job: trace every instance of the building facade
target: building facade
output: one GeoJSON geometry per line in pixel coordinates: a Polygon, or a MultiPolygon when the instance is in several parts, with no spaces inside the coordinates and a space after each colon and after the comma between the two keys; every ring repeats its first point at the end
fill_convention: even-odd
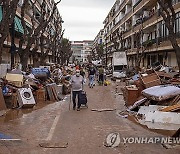
{"type": "Polygon", "coordinates": [[[88,61],[88,56],[90,56],[92,51],[93,41],[91,40],[85,40],[81,41],[71,41],[71,49],[73,52],[71,59],[71,62],[83,63],[87,63],[88,61]]]}
{"type": "MultiPolygon", "coordinates": [[[[36,0],[38,1],[33,0],[29,0],[28,5],[30,6],[26,8],[26,9],[24,18],[26,26],[30,29],[32,28],[32,24],[34,23],[37,28],[40,22],[39,20],[42,14],[42,5],[43,1],[45,3],[45,7],[46,15],[48,16],[52,12],[55,2],[54,0],[44,0],[46,1],[40,0],[36,0]],[[33,23],[32,22],[32,17],[34,13],[34,18],[33,23]],[[34,3],[35,2],[36,2],[35,5],[34,3]],[[34,4],[34,6],[32,6],[33,4],[34,4]],[[34,12],[33,10],[34,8],[34,12]]],[[[19,3],[17,8],[16,13],[14,20],[14,28],[15,34],[14,43],[16,48],[15,57],[14,59],[15,63],[20,63],[20,59],[18,53],[20,36],[21,38],[24,33],[25,33],[23,27],[21,19],[21,10],[24,0],[19,0],[19,3]]],[[[44,38],[48,38],[49,37],[53,36],[53,35],[57,29],[55,27],[55,22],[60,19],[62,20],[62,19],[59,12],[57,8],[56,8],[52,18],[50,22],[48,24],[47,29],[49,29],[44,32],[44,38]],[[50,32],[52,35],[50,36],[50,32]]],[[[11,56],[10,49],[12,45],[11,31],[10,29],[10,33],[8,37],[4,43],[3,54],[2,59],[2,63],[9,64],[11,63],[11,56]]],[[[46,61],[48,63],[52,63],[53,61],[53,52],[51,51],[49,51],[46,61]]],[[[33,65],[33,56],[30,52],[28,63],[29,64],[33,65]]],[[[41,55],[40,54],[41,52],[40,47],[37,51],[37,56],[39,59],[41,55]]],[[[2,18],[2,12],[3,6],[0,6],[0,21],[2,18]]],[[[58,27],[60,30],[61,32],[62,28],[62,23],[59,23],[58,27]]],[[[46,42],[43,43],[47,46],[46,42]]],[[[40,41],[39,39],[37,42],[40,41]]],[[[34,44],[32,47],[33,48],[34,44]]]]}
{"type": "Polygon", "coordinates": [[[100,45],[104,45],[104,29],[101,29],[95,38],[93,42],[92,52],[94,55],[92,56],[97,57],[98,56],[97,53],[97,47],[100,45]]]}
{"type": "Polygon", "coordinates": [[[83,47],[83,41],[71,41],[71,49],[73,53],[71,58],[71,62],[76,62],[74,61],[78,62],[82,62],[83,61],[82,57],[83,47]]]}
{"type": "Polygon", "coordinates": [[[88,56],[91,56],[93,44],[93,41],[91,40],[84,40],[83,43],[82,60],[83,63],[88,63],[89,62],[89,58],[91,58],[88,56]]]}
{"type": "MultiPolygon", "coordinates": [[[[177,66],[177,62],[175,53],[168,38],[168,31],[166,27],[162,18],[159,13],[159,6],[156,0],[117,0],[114,4],[104,21],[104,29],[105,51],[107,51],[109,64],[112,60],[112,56],[113,52],[117,52],[125,51],[127,55],[128,63],[131,66],[135,66],[137,59],[137,54],[142,56],[141,67],[147,67],[152,65],[156,62],[160,62],[161,64],[170,66],[175,67],[177,66]]],[[[175,10],[176,14],[175,32],[178,38],[180,38],[180,0],[173,0],[173,6],[175,10]]],[[[177,39],[178,43],[180,44],[180,39],[177,39]]]]}

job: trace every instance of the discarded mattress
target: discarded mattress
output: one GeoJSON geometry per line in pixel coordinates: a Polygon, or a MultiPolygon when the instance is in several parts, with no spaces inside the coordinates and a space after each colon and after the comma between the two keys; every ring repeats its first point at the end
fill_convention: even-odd
{"type": "Polygon", "coordinates": [[[180,94],[180,88],[176,86],[168,85],[159,85],[161,86],[156,86],[148,88],[142,91],[142,94],[146,97],[151,100],[157,101],[161,101],[166,100],[170,98],[172,98],[180,94]]]}

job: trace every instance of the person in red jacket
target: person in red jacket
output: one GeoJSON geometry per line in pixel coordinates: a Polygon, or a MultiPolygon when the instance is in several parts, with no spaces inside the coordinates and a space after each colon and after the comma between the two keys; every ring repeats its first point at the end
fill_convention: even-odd
{"type": "Polygon", "coordinates": [[[80,70],[79,65],[76,65],[76,70],[80,70]]]}

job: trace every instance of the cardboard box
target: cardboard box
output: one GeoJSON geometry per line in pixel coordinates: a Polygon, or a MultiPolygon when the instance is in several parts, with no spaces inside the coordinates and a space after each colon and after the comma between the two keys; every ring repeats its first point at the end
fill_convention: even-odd
{"type": "Polygon", "coordinates": [[[7,80],[13,84],[18,87],[22,87],[23,83],[23,75],[19,74],[15,74],[7,73],[6,77],[6,81],[7,80]]]}

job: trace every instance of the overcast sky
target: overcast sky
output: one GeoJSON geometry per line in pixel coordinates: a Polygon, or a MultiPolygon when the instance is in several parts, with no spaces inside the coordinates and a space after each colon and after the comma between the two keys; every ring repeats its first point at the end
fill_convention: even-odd
{"type": "Polygon", "coordinates": [[[99,30],[103,28],[103,22],[108,13],[113,5],[115,1],[116,0],[62,0],[62,1],[58,6],[58,8],[62,17],[64,21],[63,26],[65,28],[65,32],[64,36],[72,41],[93,40],[99,31],[99,30]]]}

